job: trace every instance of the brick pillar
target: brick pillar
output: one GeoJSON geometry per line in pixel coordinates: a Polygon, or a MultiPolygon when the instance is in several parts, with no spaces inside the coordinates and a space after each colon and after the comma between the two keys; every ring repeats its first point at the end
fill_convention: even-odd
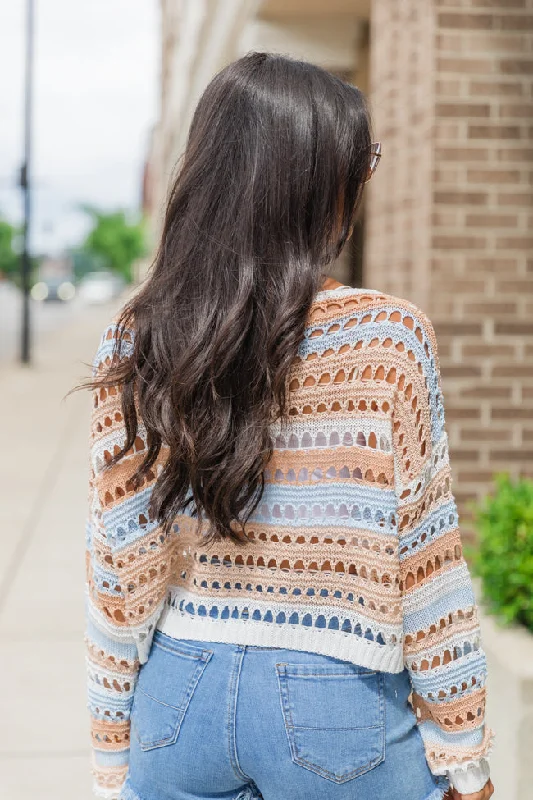
{"type": "Polygon", "coordinates": [[[533,126],[533,0],[372,0],[370,96],[377,139],[382,139],[384,155],[378,172],[368,188],[365,285],[402,295],[421,305],[433,319],[438,336],[456,495],[464,513],[464,501],[485,494],[495,471],[533,475],[533,126]]]}
{"type": "Polygon", "coordinates": [[[410,297],[423,306],[427,305],[431,264],[431,211],[434,108],[433,76],[434,50],[434,15],[431,1],[407,0],[375,0],[372,5],[370,28],[370,103],[374,124],[374,137],[383,144],[383,158],[378,171],[369,186],[366,209],[366,284],[371,287],[383,288],[400,296],[410,297]]]}

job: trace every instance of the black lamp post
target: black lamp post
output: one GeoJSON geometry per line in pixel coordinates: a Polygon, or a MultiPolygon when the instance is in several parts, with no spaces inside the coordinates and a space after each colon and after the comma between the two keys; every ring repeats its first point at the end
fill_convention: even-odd
{"type": "Polygon", "coordinates": [[[30,322],[30,282],[31,272],[30,247],[31,199],[30,169],[31,157],[31,142],[33,99],[33,67],[34,45],[34,0],[27,0],[26,11],[26,48],[25,71],[25,100],[24,123],[24,159],[20,174],[20,184],[23,193],[24,209],[23,244],[21,258],[22,313],[21,328],[21,345],[20,356],[22,363],[29,364],[31,359],[30,352],[30,337],[31,333],[30,322]]]}

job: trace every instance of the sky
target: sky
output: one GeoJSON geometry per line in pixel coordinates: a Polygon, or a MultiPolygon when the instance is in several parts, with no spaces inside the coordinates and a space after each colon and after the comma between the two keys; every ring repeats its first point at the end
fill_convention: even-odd
{"type": "MultiPolygon", "coordinates": [[[[33,252],[56,255],[66,248],[79,243],[87,229],[88,219],[78,210],[81,203],[109,210],[121,208],[134,210],[139,207],[143,164],[149,143],[150,130],[158,116],[159,83],[159,0],[35,0],[36,16],[35,36],[33,149],[34,217],[31,244],[33,252]]],[[[25,0],[0,0],[0,214],[20,223],[22,212],[21,194],[16,185],[23,156],[23,117],[25,0]]]]}

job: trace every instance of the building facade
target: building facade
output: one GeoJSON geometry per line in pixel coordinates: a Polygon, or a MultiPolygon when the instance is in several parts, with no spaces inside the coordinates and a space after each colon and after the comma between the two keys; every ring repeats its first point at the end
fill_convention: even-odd
{"type": "Polygon", "coordinates": [[[367,189],[359,232],[330,274],[347,283],[379,289],[413,300],[431,316],[437,333],[454,473],[454,490],[468,531],[467,501],[481,497],[489,488],[494,472],[533,475],[533,142],[533,0],[235,0],[162,0],[161,118],[154,131],[148,163],[147,209],[157,237],[167,189],[185,144],[188,127],[197,100],[212,75],[230,61],[252,49],[282,52],[317,63],[358,85],[369,97],[375,135],[383,144],[382,164],[367,189]]]}

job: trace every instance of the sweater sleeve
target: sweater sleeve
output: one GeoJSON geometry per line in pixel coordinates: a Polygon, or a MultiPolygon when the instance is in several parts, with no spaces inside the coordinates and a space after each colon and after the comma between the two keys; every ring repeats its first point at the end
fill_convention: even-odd
{"type": "Polygon", "coordinates": [[[400,574],[404,635],[404,660],[412,683],[412,701],[431,772],[448,776],[452,785],[461,793],[472,793],[480,790],[490,778],[487,757],[493,733],[485,726],[485,695],[486,661],[480,638],[477,610],[469,571],[463,556],[456,505],[452,490],[436,339],[432,325],[423,313],[413,307],[403,323],[411,330],[404,350],[400,349],[393,426],[399,541],[400,574]]]}
{"type": "MultiPolygon", "coordinates": [[[[85,638],[87,677],[87,706],[89,711],[91,733],[93,789],[95,795],[113,800],[118,797],[128,769],[130,730],[130,712],[139,666],[139,655],[135,637],[127,625],[126,599],[117,565],[117,543],[112,526],[108,524],[109,490],[114,478],[111,474],[116,467],[105,468],[106,460],[117,445],[121,447],[124,440],[124,431],[121,425],[120,396],[118,388],[93,390],[91,416],[90,447],[89,509],[86,530],[85,638]]],[[[104,333],[93,363],[93,375],[97,377],[113,357],[117,328],[111,325],[104,333]]],[[[128,342],[122,341],[122,355],[127,354],[128,342]]]]}

